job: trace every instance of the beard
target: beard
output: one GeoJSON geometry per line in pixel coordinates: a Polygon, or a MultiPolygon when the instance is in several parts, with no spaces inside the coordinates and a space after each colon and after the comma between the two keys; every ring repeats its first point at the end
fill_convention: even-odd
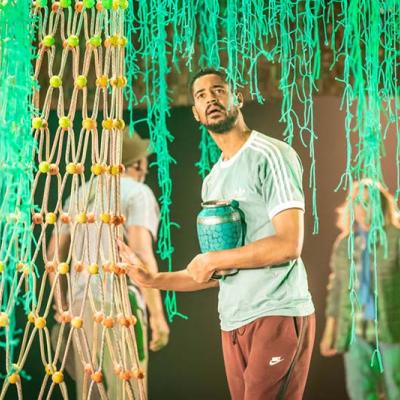
{"type": "Polygon", "coordinates": [[[235,124],[237,120],[239,114],[238,109],[234,108],[234,109],[226,113],[226,114],[225,118],[217,122],[213,123],[203,123],[203,126],[208,130],[214,133],[219,134],[223,134],[231,130],[235,124]]]}

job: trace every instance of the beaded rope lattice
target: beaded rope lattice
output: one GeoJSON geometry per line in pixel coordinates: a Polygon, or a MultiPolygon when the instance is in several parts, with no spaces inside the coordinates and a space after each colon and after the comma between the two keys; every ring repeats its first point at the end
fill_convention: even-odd
{"type": "Polygon", "coordinates": [[[18,398],[22,398],[22,373],[29,353],[38,336],[44,376],[40,391],[35,398],[50,398],[58,385],[63,398],[69,398],[63,372],[74,342],[84,370],[83,387],[83,398],[90,398],[96,385],[102,399],[109,398],[103,380],[109,380],[108,374],[103,377],[103,366],[106,356],[110,358],[122,399],[144,398],[143,373],[139,365],[134,329],[135,317],[131,314],[126,277],[127,266],[119,261],[115,241],[125,218],[121,215],[119,199],[121,165],[121,136],[124,130],[122,89],[126,85],[124,51],[127,40],[124,36],[124,11],[128,3],[122,1],[117,4],[105,1],[94,6],[94,1],[76,2],[73,10],[70,1],[53,2],[49,10],[46,2],[39,1],[34,4],[33,14],[38,20],[38,38],[39,46],[34,76],[37,81],[47,59],[48,85],[35,91],[33,97],[35,116],[32,121],[32,133],[39,146],[32,156],[40,164],[33,183],[32,198],[38,194],[42,200],[38,210],[32,210],[32,228],[40,231],[31,264],[18,263],[16,273],[16,288],[22,288],[25,282],[30,282],[33,293],[30,312],[16,358],[12,359],[7,350],[6,363],[7,377],[3,383],[0,398],[4,398],[10,385],[16,385],[18,398]],[[53,353],[47,321],[53,302],[61,322],[53,353]],[[63,76],[67,75],[70,62],[74,87],[67,113],[64,105],[63,76]],[[90,115],[87,102],[88,82],[91,66],[97,78],[94,100],[90,115]],[[53,136],[50,131],[48,123],[53,96],[57,96],[57,108],[58,126],[53,136]],[[47,257],[46,238],[52,228],[55,241],[54,255],[47,257]],[[77,103],[81,95],[83,123],[78,133],[76,117],[77,103]],[[91,177],[86,183],[84,173],[86,158],[90,146],[91,177]],[[34,266],[39,260],[41,252],[46,267],[40,280],[34,266]],[[62,254],[60,240],[67,233],[71,234],[67,254],[62,254]],[[49,196],[52,186],[56,186],[57,201],[54,209],[49,209],[49,196]],[[103,110],[102,130],[100,134],[96,127],[100,106],[103,110]],[[71,189],[67,203],[63,207],[62,200],[71,177],[71,189]],[[56,53],[61,50],[61,59],[57,75],[55,65],[56,53]],[[84,314],[87,306],[90,310],[91,319],[88,324],[84,314]],[[85,40],[83,62],[80,66],[81,45],[85,40]],[[43,192],[37,193],[41,179],[45,181],[43,192]],[[67,289],[61,291],[61,277],[66,281],[67,289]],[[93,340],[88,340],[87,330],[93,329],[93,340]],[[62,51],[58,45],[58,38],[62,43],[62,51]],[[42,105],[39,97],[45,93],[42,105]],[[49,297],[44,293],[50,288],[49,297]],[[64,158],[65,172],[62,164],[64,158]]]}

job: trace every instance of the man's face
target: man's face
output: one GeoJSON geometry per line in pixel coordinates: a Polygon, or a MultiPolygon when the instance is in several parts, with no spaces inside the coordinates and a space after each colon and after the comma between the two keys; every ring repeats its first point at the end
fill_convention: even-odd
{"type": "Polygon", "coordinates": [[[237,105],[234,104],[234,97],[228,84],[218,75],[210,74],[202,76],[195,80],[193,87],[193,92],[194,104],[192,108],[195,119],[205,126],[209,130],[215,133],[224,133],[230,130],[236,123],[241,105],[241,95],[238,96],[239,104],[237,105]]]}
{"type": "Polygon", "coordinates": [[[139,174],[139,181],[143,183],[145,180],[148,173],[148,160],[146,156],[139,161],[139,170],[138,168],[139,174]]]}
{"type": "Polygon", "coordinates": [[[127,175],[128,175],[135,179],[136,181],[144,183],[146,178],[146,176],[148,173],[148,160],[146,156],[138,161],[131,165],[127,167],[126,171],[127,175]]]}

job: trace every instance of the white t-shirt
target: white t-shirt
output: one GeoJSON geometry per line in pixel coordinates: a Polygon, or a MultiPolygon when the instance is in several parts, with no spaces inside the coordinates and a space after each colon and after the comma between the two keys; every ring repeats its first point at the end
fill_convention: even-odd
{"type": "MultiPolygon", "coordinates": [[[[304,199],[302,187],[302,167],[298,155],[288,144],[253,131],[247,141],[233,157],[224,161],[221,157],[203,182],[202,201],[221,200],[237,200],[246,220],[246,244],[271,236],[275,233],[272,220],[281,211],[294,208],[304,210],[304,199]]],[[[237,274],[220,281],[218,306],[222,330],[231,331],[247,324],[261,317],[274,315],[287,316],[307,316],[315,311],[308,287],[306,270],[301,258],[277,265],[264,268],[242,269],[237,274]]]]}
{"type": "MultiPolygon", "coordinates": [[[[61,226],[61,232],[65,234],[72,234],[75,229],[73,246],[71,276],[72,285],[73,303],[78,303],[82,301],[86,284],[89,274],[87,270],[77,273],[73,267],[77,261],[81,261],[87,266],[92,263],[97,263],[100,268],[100,275],[94,275],[90,276],[92,292],[97,296],[105,293],[105,300],[110,302],[113,296],[110,292],[111,284],[109,280],[111,273],[104,282],[104,277],[101,266],[110,261],[110,255],[115,249],[115,243],[111,240],[110,225],[103,224],[101,230],[99,221],[101,212],[109,212],[113,214],[115,198],[107,193],[115,193],[114,183],[109,176],[103,176],[103,181],[98,177],[94,178],[91,185],[87,182],[79,188],[73,197],[71,205],[71,198],[67,199],[63,208],[71,217],[74,222],[77,214],[85,210],[85,204],[87,199],[86,213],[93,212],[97,222],[89,224],[73,224],[61,226]]],[[[149,230],[155,242],[156,241],[160,215],[159,207],[152,191],[146,184],[136,181],[132,178],[125,176],[120,178],[120,198],[121,212],[126,218],[123,228],[125,232],[129,226],[141,226],[149,230]]],[[[137,300],[140,308],[145,309],[144,301],[139,289],[130,282],[128,288],[137,294],[137,300]]]]}

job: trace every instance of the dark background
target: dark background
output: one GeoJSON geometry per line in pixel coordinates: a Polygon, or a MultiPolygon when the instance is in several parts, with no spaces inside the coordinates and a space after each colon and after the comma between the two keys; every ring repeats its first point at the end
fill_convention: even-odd
{"type": "MultiPolygon", "coordinates": [[[[335,227],[335,208],[344,200],[345,194],[342,190],[334,191],[345,168],[345,156],[344,114],[339,109],[340,99],[333,97],[317,97],[314,106],[315,130],[319,138],[315,144],[318,194],[319,234],[313,235],[313,221],[311,211],[311,192],[308,188],[309,162],[308,149],[303,147],[297,136],[293,144],[302,159],[305,173],[303,183],[306,199],[304,261],[308,272],[310,289],[315,303],[317,318],[317,330],[316,343],[304,400],[346,400],[342,360],[339,355],[329,360],[320,356],[318,347],[324,324],[324,311],[327,279],[329,272],[329,259],[331,247],[338,231],[335,227]]],[[[151,353],[149,376],[149,400],[224,400],[229,398],[223,366],[217,310],[217,289],[194,293],[177,293],[178,310],[190,318],[186,321],[177,317],[171,325],[171,335],[168,347],[157,353],[151,353]]],[[[172,220],[178,223],[182,228],[173,230],[172,237],[175,249],[174,260],[175,269],[182,269],[199,250],[196,233],[195,218],[200,209],[200,197],[201,179],[195,166],[200,156],[198,148],[200,136],[197,123],[193,120],[190,107],[172,108],[169,127],[176,140],[170,145],[170,152],[178,163],[171,168],[173,188],[172,220]]],[[[279,100],[262,105],[247,103],[243,110],[248,126],[270,136],[282,139],[284,125],[279,122],[281,105],[279,100]]],[[[27,362],[27,371],[32,377],[31,383],[23,385],[25,399],[36,399],[43,376],[43,369],[39,354],[39,345],[37,340],[27,362]]],[[[394,129],[388,135],[386,142],[387,155],[382,161],[385,178],[392,192],[395,188],[395,155],[396,141],[394,129]]],[[[157,171],[152,167],[147,182],[158,196],[157,171]]],[[[67,378],[70,400],[75,398],[73,383],[67,378]]],[[[6,399],[17,399],[15,388],[9,388],[6,399]]],[[[143,136],[147,135],[146,126],[137,125],[137,129],[143,136]]],[[[145,116],[144,109],[135,112],[135,120],[145,116]]],[[[58,126],[54,116],[49,126],[58,126]]],[[[53,399],[61,398],[59,391],[55,391],[53,399]]],[[[26,319],[21,313],[18,318],[21,323],[26,319]]],[[[166,265],[160,263],[160,269],[165,271],[166,265]]]]}

